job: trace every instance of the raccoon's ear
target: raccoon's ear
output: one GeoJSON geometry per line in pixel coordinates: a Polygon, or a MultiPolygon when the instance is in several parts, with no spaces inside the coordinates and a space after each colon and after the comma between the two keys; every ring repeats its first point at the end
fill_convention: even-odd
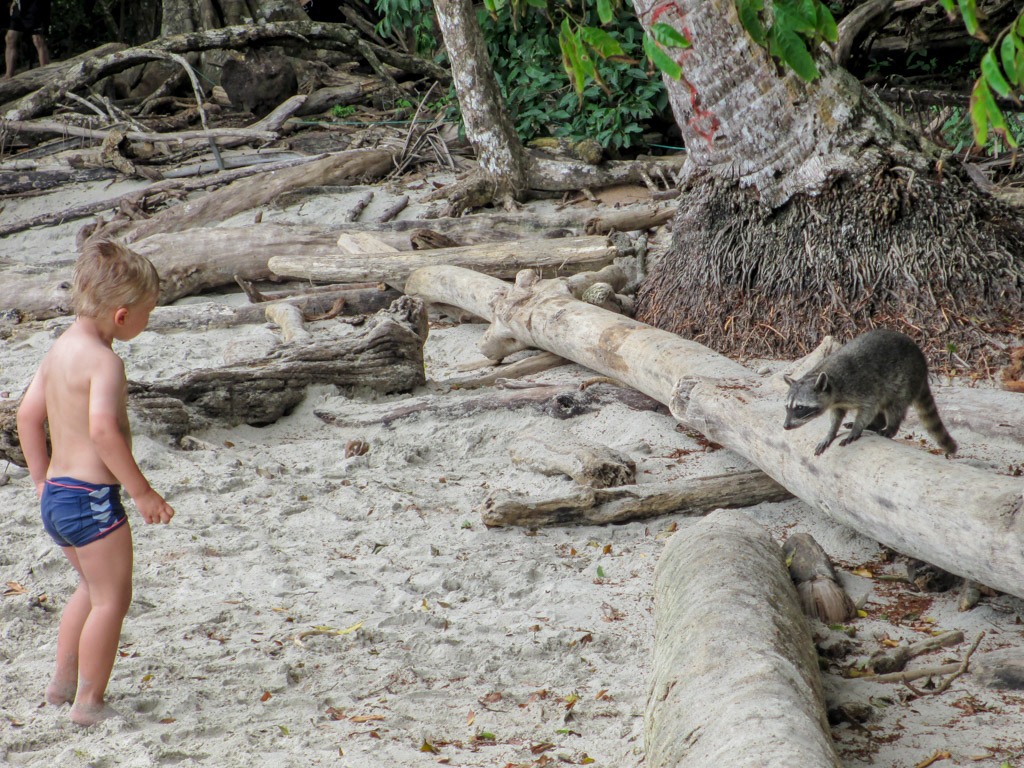
{"type": "Polygon", "coordinates": [[[795,382],[794,381],[791,376],[787,375],[789,374],[784,374],[783,376],[784,382],[788,385],[793,386],[791,385],[795,382]]]}
{"type": "Polygon", "coordinates": [[[830,385],[827,373],[821,372],[817,378],[814,385],[814,391],[816,392],[823,393],[829,391],[830,385]]]}

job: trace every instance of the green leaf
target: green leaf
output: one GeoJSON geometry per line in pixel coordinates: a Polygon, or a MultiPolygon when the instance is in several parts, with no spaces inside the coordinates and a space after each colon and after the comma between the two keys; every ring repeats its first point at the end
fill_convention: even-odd
{"type": "Polygon", "coordinates": [[[675,80],[679,80],[682,75],[682,70],[678,63],[673,60],[667,53],[657,45],[651,37],[645,35],[643,42],[643,47],[646,54],[651,61],[662,73],[675,80]]]}
{"type": "Polygon", "coordinates": [[[954,0],[940,0],[941,5],[946,12],[948,17],[952,20],[954,18],[956,9],[956,4],[954,0]]]}
{"type": "Polygon", "coordinates": [[[821,38],[828,42],[836,42],[838,39],[838,31],[836,22],[829,8],[824,4],[818,1],[817,6],[817,26],[818,32],[821,38]]]}
{"type": "Polygon", "coordinates": [[[610,34],[598,28],[592,27],[582,27],[580,30],[581,39],[593,49],[595,53],[603,58],[607,58],[615,56],[624,56],[625,52],[620,43],[610,34]]]}
{"type": "Polygon", "coordinates": [[[603,25],[609,24],[614,18],[614,12],[611,0],[598,0],[597,5],[598,17],[603,25]]]}
{"type": "Polygon", "coordinates": [[[982,77],[978,79],[972,93],[970,107],[972,121],[975,132],[975,142],[981,147],[987,141],[989,125],[996,132],[1000,134],[1010,147],[1016,147],[1017,143],[1009,131],[1004,117],[997,104],[986,80],[982,77]]]}
{"type": "Polygon", "coordinates": [[[670,25],[661,22],[650,25],[650,34],[656,42],[663,46],[670,48],[680,48],[687,49],[691,47],[690,41],[680,32],[670,25]]]}
{"type": "Polygon", "coordinates": [[[578,95],[581,95],[585,84],[585,73],[580,60],[580,54],[578,42],[569,25],[568,19],[564,19],[560,30],[559,41],[563,59],[563,66],[578,95]]]}
{"type": "Polygon", "coordinates": [[[532,7],[540,9],[547,9],[547,4],[546,0],[526,0],[527,4],[532,7]]]}
{"type": "Polygon", "coordinates": [[[798,76],[807,81],[812,81],[818,77],[819,73],[804,41],[800,36],[776,23],[769,32],[769,51],[791,67],[798,76]]]}
{"type": "Polygon", "coordinates": [[[754,42],[764,47],[767,42],[767,34],[763,23],[760,14],[764,7],[763,0],[736,0],[737,13],[741,24],[754,42]]]}
{"type": "Polygon", "coordinates": [[[1000,56],[1003,68],[1009,80],[1016,86],[1021,84],[1021,73],[1017,71],[1015,59],[1017,48],[1014,38],[1015,34],[1011,28],[1009,33],[1005,35],[1000,46],[1000,56]]]}
{"type": "Polygon", "coordinates": [[[1012,92],[1012,88],[1003,75],[995,56],[994,50],[990,48],[983,57],[981,63],[981,67],[982,75],[992,89],[1002,97],[1006,98],[1010,96],[1012,92]]]}
{"type": "Polygon", "coordinates": [[[812,35],[816,32],[817,14],[813,12],[808,16],[801,5],[790,0],[783,0],[773,5],[774,20],[773,29],[778,28],[782,31],[812,35]]]}
{"type": "Polygon", "coordinates": [[[988,126],[989,122],[987,112],[982,93],[987,92],[991,96],[983,80],[979,78],[976,82],[970,98],[969,107],[974,134],[975,144],[980,147],[986,145],[988,138],[988,126]]]}
{"type": "Polygon", "coordinates": [[[969,34],[977,39],[985,41],[987,38],[983,32],[981,32],[977,16],[976,0],[957,0],[965,26],[969,34]]]}
{"type": "Polygon", "coordinates": [[[597,574],[598,578],[605,578],[605,574],[604,570],[602,566],[598,565],[597,570],[597,574]]]}

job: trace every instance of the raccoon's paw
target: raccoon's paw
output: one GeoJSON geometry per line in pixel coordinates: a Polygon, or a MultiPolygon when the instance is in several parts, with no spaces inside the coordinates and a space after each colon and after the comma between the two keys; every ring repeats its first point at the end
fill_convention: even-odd
{"type": "Polygon", "coordinates": [[[832,441],[830,440],[826,440],[819,443],[816,447],[814,453],[815,456],[820,456],[830,445],[832,441]]]}
{"type": "Polygon", "coordinates": [[[851,435],[847,437],[840,441],[839,446],[846,446],[858,439],[860,437],[860,433],[855,435],[851,435]]]}

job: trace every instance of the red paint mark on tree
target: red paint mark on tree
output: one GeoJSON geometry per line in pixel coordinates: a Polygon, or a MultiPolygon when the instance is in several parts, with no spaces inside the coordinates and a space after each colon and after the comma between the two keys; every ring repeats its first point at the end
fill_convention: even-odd
{"type": "MultiPolygon", "coordinates": [[[[720,126],[720,122],[712,112],[703,108],[697,89],[686,77],[684,63],[690,55],[692,48],[681,51],[675,61],[684,69],[680,79],[690,93],[690,101],[693,115],[687,122],[688,126],[711,146],[715,135],[720,126]]],[[[673,12],[672,25],[681,31],[681,33],[692,46],[693,42],[692,34],[685,22],[686,15],[674,0],[668,0],[653,7],[649,13],[651,25],[658,23],[659,17],[668,12],[673,12]]]]}

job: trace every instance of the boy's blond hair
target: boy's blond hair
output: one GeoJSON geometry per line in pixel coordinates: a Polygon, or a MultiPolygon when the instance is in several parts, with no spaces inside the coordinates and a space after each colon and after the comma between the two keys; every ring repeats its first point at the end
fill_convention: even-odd
{"type": "Polygon", "coordinates": [[[72,298],[75,314],[88,317],[96,317],[108,310],[132,306],[147,300],[154,300],[159,296],[160,279],[156,269],[149,260],[118,242],[111,240],[100,240],[86,245],[75,265],[72,298]]]}

